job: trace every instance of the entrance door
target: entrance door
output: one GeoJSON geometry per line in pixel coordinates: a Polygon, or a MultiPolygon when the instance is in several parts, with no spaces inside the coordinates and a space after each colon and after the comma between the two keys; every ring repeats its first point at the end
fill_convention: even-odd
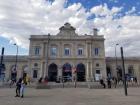
{"type": "Polygon", "coordinates": [[[48,74],[48,80],[51,81],[56,81],[57,79],[57,65],[53,63],[49,65],[48,74]]]}
{"type": "Polygon", "coordinates": [[[85,81],[85,68],[84,64],[80,63],[81,64],[78,64],[76,69],[77,73],[77,81],[85,81]]]}
{"type": "Polygon", "coordinates": [[[62,70],[63,68],[63,74],[62,72],[63,76],[63,77],[65,81],[70,80],[71,80],[72,74],[72,68],[70,64],[69,63],[65,63],[67,64],[64,64],[62,70]]]}

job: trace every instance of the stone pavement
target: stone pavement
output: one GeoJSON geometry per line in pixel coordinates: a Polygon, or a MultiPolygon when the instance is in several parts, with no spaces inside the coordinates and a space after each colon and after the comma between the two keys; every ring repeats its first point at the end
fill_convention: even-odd
{"type": "Polygon", "coordinates": [[[97,89],[79,88],[62,88],[46,89],[42,89],[26,88],[25,97],[26,98],[15,98],[15,89],[13,88],[1,88],[0,91],[0,105],[140,105],[140,88],[128,88],[128,96],[125,96],[124,93],[123,88],[115,89],[97,89]]]}

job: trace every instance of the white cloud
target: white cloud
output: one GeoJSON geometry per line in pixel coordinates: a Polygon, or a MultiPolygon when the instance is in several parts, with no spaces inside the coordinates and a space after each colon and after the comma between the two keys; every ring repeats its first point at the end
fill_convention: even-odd
{"type": "Polygon", "coordinates": [[[108,0],[111,2],[118,3],[118,0],[108,0]]]}
{"type": "Polygon", "coordinates": [[[120,45],[124,46],[126,51],[126,55],[129,56],[136,56],[136,55],[140,56],[140,52],[139,54],[140,49],[139,47],[140,43],[138,39],[140,39],[140,16],[134,15],[132,14],[135,12],[136,8],[134,7],[126,13],[126,15],[119,18],[115,18],[116,16],[121,14],[123,7],[112,7],[110,10],[107,4],[99,5],[95,6],[90,9],[90,11],[87,11],[81,3],[76,3],[72,4],[67,7],[65,7],[67,0],[55,0],[51,2],[46,0],[1,0],[0,5],[0,36],[1,36],[10,40],[10,42],[14,43],[18,43],[21,47],[28,48],[29,42],[28,38],[33,34],[47,34],[49,33],[54,34],[58,33],[60,27],[66,22],[70,22],[73,26],[77,28],[76,32],[80,34],[92,34],[92,28],[95,27],[99,28],[99,34],[105,35],[106,41],[105,40],[106,51],[106,55],[109,56],[114,56],[114,48],[116,43],[120,43],[120,45]],[[94,15],[95,15],[95,18],[89,20],[88,17],[94,15]]]}
{"type": "Polygon", "coordinates": [[[136,11],[136,7],[133,6],[130,11],[128,11],[124,14],[129,15],[130,15],[134,13],[136,11]]]}

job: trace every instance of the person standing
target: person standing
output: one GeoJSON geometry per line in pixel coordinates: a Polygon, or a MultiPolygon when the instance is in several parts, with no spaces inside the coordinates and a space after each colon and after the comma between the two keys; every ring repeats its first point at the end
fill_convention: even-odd
{"type": "Polygon", "coordinates": [[[104,87],[102,88],[106,88],[106,86],[103,79],[100,79],[100,84],[104,87]]]}
{"type": "Polygon", "coordinates": [[[14,97],[20,97],[20,91],[22,80],[22,78],[19,78],[18,82],[16,84],[16,96],[14,97]]]}

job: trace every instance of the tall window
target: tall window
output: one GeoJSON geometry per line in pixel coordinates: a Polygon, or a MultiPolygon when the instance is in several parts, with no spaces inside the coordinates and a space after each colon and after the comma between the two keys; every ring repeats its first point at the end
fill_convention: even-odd
{"type": "Polygon", "coordinates": [[[52,47],[51,50],[51,56],[56,56],[57,54],[57,48],[56,47],[52,47]]]}
{"type": "Polygon", "coordinates": [[[78,54],[79,56],[83,55],[83,48],[78,48],[78,54]]]}
{"type": "Polygon", "coordinates": [[[95,48],[94,53],[95,51],[95,56],[98,56],[99,54],[99,48],[95,48]]]}
{"type": "Polygon", "coordinates": [[[134,75],[134,69],[132,65],[128,67],[128,74],[133,75],[134,75]]]}
{"type": "Polygon", "coordinates": [[[100,70],[96,70],[96,74],[100,74],[100,70]]]}
{"type": "Polygon", "coordinates": [[[69,56],[70,54],[70,48],[65,48],[64,50],[64,54],[65,56],[69,56]]]}
{"type": "Polygon", "coordinates": [[[34,49],[35,53],[35,55],[39,55],[40,53],[40,47],[35,47],[35,51],[34,49]]]}

